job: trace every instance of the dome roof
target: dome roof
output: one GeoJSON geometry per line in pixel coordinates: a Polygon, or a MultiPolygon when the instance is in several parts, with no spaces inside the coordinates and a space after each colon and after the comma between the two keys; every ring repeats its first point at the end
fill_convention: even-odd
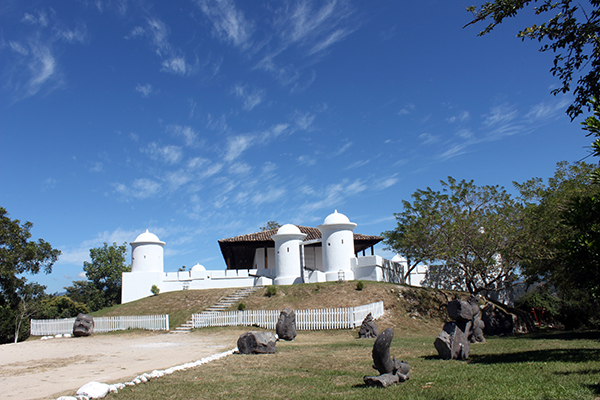
{"type": "Polygon", "coordinates": [[[206,271],[206,268],[202,265],[198,263],[199,264],[194,265],[191,269],[191,271],[206,271]]]}
{"type": "Polygon", "coordinates": [[[335,212],[326,217],[324,221],[323,225],[346,224],[350,223],[350,221],[347,216],[343,215],[345,214],[338,213],[336,209],[335,212]]]}
{"type": "Polygon", "coordinates": [[[302,233],[298,227],[292,224],[285,224],[278,229],[277,234],[300,234],[302,233]]]}
{"type": "Polygon", "coordinates": [[[165,243],[159,240],[159,238],[155,235],[146,230],[147,231],[143,233],[138,236],[133,243],[155,243],[164,245],[165,243]]]}

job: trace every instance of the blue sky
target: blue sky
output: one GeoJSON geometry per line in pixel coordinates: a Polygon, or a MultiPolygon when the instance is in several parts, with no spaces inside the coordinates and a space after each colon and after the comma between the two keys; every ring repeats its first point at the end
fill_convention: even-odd
{"type": "MultiPolygon", "coordinates": [[[[253,232],[269,220],[315,227],[336,209],[358,224],[355,232],[377,235],[396,226],[393,215],[417,188],[439,188],[441,178],[473,179],[477,185],[499,184],[512,191],[512,181],[551,177],[559,160],[574,162],[586,156],[590,138],[563,113],[572,98],[549,94],[559,81],[549,73],[554,55],[537,52],[539,44],[516,39],[516,32],[532,21],[532,14],[508,21],[485,38],[476,35],[483,26],[462,28],[471,19],[462,2],[445,0],[397,1],[284,1],[185,0],[169,2],[138,0],[25,1],[5,0],[0,5],[0,203],[14,219],[33,222],[33,239],[42,238],[63,252],[51,274],[31,277],[56,292],[80,278],[91,247],[132,241],[147,228],[165,242],[165,271],[201,263],[208,269],[226,268],[216,240],[253,232]]],[[[376,253],[387,255],[380,244],[376,253]]]]}

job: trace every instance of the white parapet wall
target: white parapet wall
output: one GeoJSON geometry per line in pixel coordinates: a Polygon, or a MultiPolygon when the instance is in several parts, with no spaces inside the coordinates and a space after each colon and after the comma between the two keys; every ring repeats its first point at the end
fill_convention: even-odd
{"type": "Polygon", "coordinates": [[[258,286],[264,286],[273,284],[273,277],[274,270],[268,269],[256,269],[250,270],[190,271],[170,272],[164,273],[146,272],[122,273],[122,303],[126,303],[153,295],[151,289],[153,285],[157,286],[161,293],[184,290],[220,289],[227,288],[240,288],[258,286]]]}

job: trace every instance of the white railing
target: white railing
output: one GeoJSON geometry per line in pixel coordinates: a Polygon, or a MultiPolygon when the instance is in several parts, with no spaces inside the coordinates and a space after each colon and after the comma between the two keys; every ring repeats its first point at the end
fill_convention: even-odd
{"type": "MultiPolygon", "coordinates": [[[[169,314],[163,315],[127,316],[101,317],[93,318],[94,322],[94,332],[100,333],[114,331],[132,329],[161,330],[169,331],[169,314]]],[[[62,334],[72,333],[75,318],[62,318],[64,319],[42,320],[31,320],[31,325],[30,334],[33,336],[38,336],[62,334]]]]}
{"type": "MultiPolygon", "coordinates": [[[[305,310],[296,310],[296,330],[347,329],[352,329],[360,325],[366,316],[371,313],[374,319],[381,317],[384,312],[383,303],[382,301],[366,305],[350,308],[321,309],[305,310]]],[[[218,326],[250,326],[255,325],[267,329],[275,329],[278,318],[280,314],[280,310],[249,310],[245,311],[216,312],[208,314],[192,314],[193,327],[196,328],[218,326]]]]}

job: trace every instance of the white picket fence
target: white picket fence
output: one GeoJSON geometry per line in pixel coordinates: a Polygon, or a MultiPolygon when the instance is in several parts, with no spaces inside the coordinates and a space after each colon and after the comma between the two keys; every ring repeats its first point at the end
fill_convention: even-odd
{"type": "MultiPolygon", "coordinates": [[[[163,315],[125,316],[103,317],[94,318],[94,332],[100,333],[114,331],[132,329],[161,330],[169,331],[169,314],[163,315]]],[[[62,318],[64,319],[41,320],[31,320],[31,325],[30,334],[33,336],[40,336],[61,334],[72,333],[75,318],[62,318]]]]}
{"type": "MultiPolygon", "coordinates": [[[[378,302],[351,308],[316,309],[308,310],[295,310],[296,318],[296,330],[351,329],[360,325],[366,316],[371,313],[374,319],[381,317],[384,312],[383,302],[378,302]]],[[[249,310],[243,311],[216,312],[209,314],[192,314],[193,328],[220,326],[251,326],[255,325],[267,329],[275,329],[280,314],[280,310],[249,310]]]]}

